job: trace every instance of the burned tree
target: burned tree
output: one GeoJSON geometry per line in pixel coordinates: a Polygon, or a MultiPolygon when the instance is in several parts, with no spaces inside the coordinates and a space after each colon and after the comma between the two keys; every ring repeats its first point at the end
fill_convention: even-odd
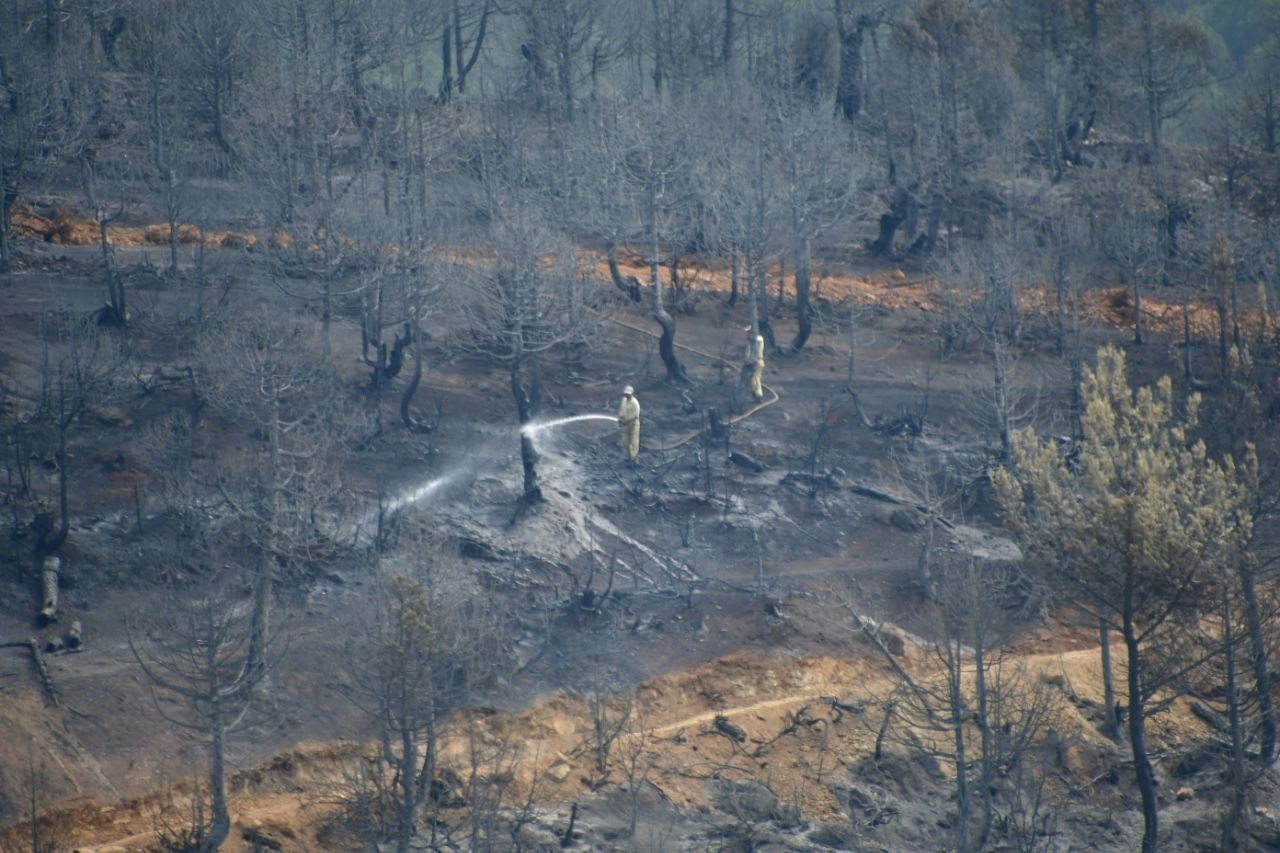
{"type": "Polygon", "coordinates": [[[684,383],[688,381],[686,370],[675,351],[676,321],[664,303],[664,288],[660,270],[673,244],[686,235],[681,230],[691,198],[689,153],[683,145],[680,120],[684,113],[679,109],[666,109],[655,106],[642,108],[624,117],[617,127],[623,141],[618,150],[624,174],[630,221],[636,224],[635,236],[643,243],[649,274],[650,315],[660,328],[659,351],[669,382],[684,383]]]}
{"type": "Polygon", "coordinates": [[[218,850],[229,834],[231,825],[227,802],[226,757],[227,738],[243,720],[250,707],[254,687],[266,673],[266,665],[251,662],[254,606],[236,593],[235,579],[216,573],[205,589],[172,594],[145,628],[146,641],[131,633],[129,641],[132,654],[149,681],[158,713],[168,722],[205,740],[209,764],[207,780],[210,809],[207,824],[192,827],[187,838],[198,853],[218,850]]]}
{"type": "Polygon", "coordinates": [[[789,348],[792,352],[800,352],[809,340],[813,326],[813,311],[811,302],[812,246],[814,239],[841,217],[849,206],[856,184],[860,177],[862,159],[849,156],[851,148],[843,127],[830,116],[820,111],[803,108],[789,108],[784,104],[779,107],[780,116],[778,150],[782,173],[783,201],[789,216],[788,228],[794,277],[797,330],[789,348]]]}
{"type": "Polygon", "coordinates": [[[835,21],[839,44],[839,66],[835,96],[837,108],[844,118],[851,121],[856,119],[862,111],[865,100],[864,91],[864,49],[868,34],[874,34],[875,29],[884,22],[884,12],[863,0],[835,0],[835,21]]]}
{"type": "Polygon", "coordinates": [[[36,389],[28,389],[10,386],[12,403],[5,420],[5,465],[11,489],[12,533],[16,541],[31,535],[32,550],[19,563],[20,567],[59,551],[70,532],[74,454],[71,449],[80,425],[93,406],[109,402],[115,393],[112,379],[121,362],[120,349],[88,319],[48,326],[36,389]],[[54,471],[55,482],[50,486],[42,475],[42,470],[54,471]]]}
{"type": "MultiPolygon", "coordinates": [[[[585,330],[594,317],[589,304],[575,303],[575,295],[587,289],[573,280],[586,274],[575,266],[558,262],[574,255],[564,236],[547,230],[537,204],[526,196],[507,194],[494,199],[492,236],[494,256],[477,270],[457,269],[461,287],[457,297],[471,329],[470,346],[505,366],[520,428],[532,422],[540,410],[543,392],[543,359],[555,350],[586,338],[585,330]]],[[[541,501],[536,468],[538,457],[531,437],[522,430],[519,437],[523,478],[522,507],[541,501]]]]}
{"type": "Polygon", "coordinates": [[[1041,740],[1061,723],[1059,702],[1040,680],[1014,659],[1007,647],[1029,604],[1026,580],[1012,565],[962,559],[940,566],[936,583],[937,633],[915,641],[862,616],[856,616],[863,634],[891,665],[898,683],[877,738],[941,760],[952,767],[952,796],[956,811],[950,820],[952,850],[963,851],[989,850],[1000,830],[996,821],[1016,807],[1021,787],[1043,772],[1034,759],[1041,740]],[[918,655],[919,664],[908,671],[899,658],[918,655]]]}
{"type": "Polygon", "coordinates": [[[321,346],[315,335],[300,326],[243,315],[208,331],[197,347],[204,369],[197,392],[217,411],[239,422],[244,430],[233,463],[225,458],[207,459],[196,475],[254,547],[257,565],[254,582],[253,629],[249,650],[250,665],[256,670],[263,669],[275,574],[295,566],[295,561],[333,534],[322,522],[337,519],[343,494],[338,473],[347,439],[359,424],[346,420],[347,412],[333,402],[338,390],[333,371],[316,357],[321,346]]]}
{"type": "MultiPolygon", "coordinates": [[[[378,594],[370,636],[353,647],[354,679],[358,687],[354,700],[372,723],[379,747],[373,770],[379,780],[375,787],[394,799],[394,819],[384,827],[364,827],[389,837],[366,840],[393,840],[399,850],[408,850],[424,809],[430,816],[457,796],[440,766],[439,753],[446,715],[466,702],[501,669],[502,654],[497,612],[487,603],[474,578],[467,573],[452,544],[433,538],[424,524],[410,528],[401,540],[401,553],[380,556],[377,568],[378,594]],[[404,570],[389,567],[412,552],[415,567],[404,570]]],[[[433,839],[437,822],[431,820],[433,839]]]]}
{"type": "Polygon", "coordinates": [[[403,373],[408,361],[410,372],[398,400],[400,419],[405,428],[415,432],[430,429],[416,418],[411,410],[425,371],[424,345],[427,334],[423,324],[432,314],[445,277],[439,263],[417,250],[405,250],[394,256],[381,258],[372,269],[362,275],[359,285],[362,362],[370,367],[370,384],[377,422],[377,430],[381,431],[382,415],[379,404],[383,393],[403,373]],[[387,331],[393,336],[389,345],[386,339],[387,331]]]}

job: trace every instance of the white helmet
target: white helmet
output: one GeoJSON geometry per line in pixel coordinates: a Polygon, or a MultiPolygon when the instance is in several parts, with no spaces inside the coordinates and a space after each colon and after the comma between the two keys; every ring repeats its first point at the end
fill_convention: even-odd
{"type": "Polygon", "coordinates": [[[624,387],[623,392],[625,396],[630,396],[634,394],[634,390],[632,386],[628,385],[624,387]]]}

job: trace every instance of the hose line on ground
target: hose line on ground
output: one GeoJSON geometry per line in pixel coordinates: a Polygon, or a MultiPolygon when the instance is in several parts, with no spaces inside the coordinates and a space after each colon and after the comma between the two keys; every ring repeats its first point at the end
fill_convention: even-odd
{"type": "MultiPolygon", "coordinates": [[[[744,412],[725,421],[725,425],[733,425],[776,403],[780,399],[777,391],[769,385],[762,383],[763,387],[772,395],[771,399],[759,403],[744,412]]],[[[706,429],[699,429],[668,445],[657,446],[651,449],[661,452],[666,452],[679,448],[702,435],[706,429]]],[[[681,343],[673,342],[675,347],[733,367],[730,360],[681,343]]],[[[656,338],[661,336],[649,330],[615,318],[609,318],[611,322],[635,332],[656,338]]]]}

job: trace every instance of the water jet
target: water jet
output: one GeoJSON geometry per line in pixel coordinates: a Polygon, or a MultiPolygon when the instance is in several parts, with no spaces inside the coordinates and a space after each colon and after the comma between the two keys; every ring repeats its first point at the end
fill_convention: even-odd
{"type": "Polygon", "coordinates": [[[536,421],[525,424],[521,428],[522,435],[531,436],[546,430],[560,427],[571,423],[595,420],[616,422],[616,416],[600,414],[586,414],[584,415],[571,416],[548,421],[536,421]]]}

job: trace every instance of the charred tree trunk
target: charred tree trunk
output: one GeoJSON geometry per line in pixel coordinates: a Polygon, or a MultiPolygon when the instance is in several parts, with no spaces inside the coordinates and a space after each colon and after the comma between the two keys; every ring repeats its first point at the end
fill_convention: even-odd
{"type": "Polygon", "coordinates": [[[11,210],[15,200],[17,188],[16,183],[5,168],[4,162],[0,158],[0,274],[8,274],[11,270],[11,248],[9,236],[11,210]]]}
{"type": "Polygon", "coordinates": [[[225,779],[225,727],[222,717],[223,710],[216,696],[210,707],[210,732],[211,736],[209,781],[212,813],[208,833],[199,846],[200,853],[213,853],[219,850],[230,833],[231,823],[228,810],[225,779]]]}
{"type": "Polygon", "coordinates": [[[1069,280],[1065,267],[1065,257],[1062,249],[1058,248],[1055,259],[1056,320],[1056,330],[1058,354],[1062,356],[1066,354],[1067,347],[1066,299],[1069,280]]]}
{"type": "Polygon", "coordinates": [[[421,345],[415,333],[412,346],[414,365],[413,372],[401,395],[399,406],[400,417],[403,424],[407,429],[414,431],[421,431],[424,427],[413,418],[411,407],[420,384],[423,372],[423,361],[421,351],[421,345]]]}
{"type": "Polygon", "coordinates": [[[734,307],[739,298],[741,269],[739,253],[735,247],[731,247],[730,252],[731,269],[730,292],[727,304],[730,308],[734,307]]]}
{"type": "Polygon", "coordinates": [[[806,236],[797,235],[794,249],[795,261],[794,277],[796,300],[797,330],[791,345],[792,352],[798,353],[803,349],[812,332],[812,324],[810,298],[811,276],[810,239],[806,236]]]}
{"type": "Polygon", "coordinates": [[[869,16],[861,15],[851,22],[846,18],[846,0],[836,0],[836,12],[837,32],[840,44],[839,66],[836,93],[836,102],[841,113],[847,120],[853,120],[860,113],[863,101],[862,79],[863,65],[863,46],[866,32],[872,25],[873,21],[869,16]]]}
{"type": "Polygon", "coordinates": [[[1141,798],[1144,826],[1142,853],[1156,853],[1158,846],[1158,804],[1154,771],[1148,759],[1145,738],[1145,699],[1143,694],[1142,667],[1138,635],[1131,608],[1126,605],[1122,629],[1126,646],[1127,660],[1128,704],[1128,725],[1136,779],[1141,798]]]}
{"type": "Polygon", "coordinates": [[[1192,383],[1191,340],[1191,328],[1189,318],[1189,302],[1185,290],[1182,301],[1183,337],[1183,360],[1184,380],[1190,388],[1192,383]]]}
{"type": "Polygon", "coordinates": [[[1133,305],[1133,319],[1134,345],[1142,345],[1144,341],[1142,330],[1141,311],[1141,289],[1138,277],[1135,273],[1132,280],[1131,290],[1133,305]]]}
{"type": "Polygon", "coordinates": [[[666,59],[670,46],[667,40],[663,38],[663,27],[664,19],[657,0],[650,0],[651,14],[653,25],[651,37],[652,45],[653,68],[651,75],[655,94],[662,95],[665,77],[664,69],[666,59]]]}
{"type": "Polygon", "coordinates": [[[974,719],[978,730],[980,754],[979,763],[980,775],[977,781],[980,788],[982,811],[976,836],[972,843],[974,850],[987,850],[996,811],[994,796],[1000,773],[996,753],[996,745],[991,724],[990,705],[998,700],[990,695],[990,689],[986,682],[988,662],[983,628],[977,625],[971,626],[966,625],[966,633],[972,628],[974,695],[977,707],[974,719]]]}
{"type": "Polygon", "coordinates": [[[54,554],[65,542],[69,533],[69,518],[68,505],[69,455],[67,451],[67,434],[73,414],[64,413],[59,420],[59,442],[55,457],[58,474],[58,519],[56,529],[50,534],[51,523],[46,513],[36,520],[42,522],[37,527],[36,556],[40,558],[54,554]]]}
{"type": "Polygon", "coordinates": [[[991,344],[991,357],[993,373],[993,412],[1000,440],[1002,464],[1007,464],[1011,457],[1013,421],[1009,396],[1006,366],[1006,354],[1003,343],[996,337],[992,335],[991,344]]]}
{"type": "Polygon", "coordinates": [[[59,558],[54,556],[44,558],[41,575],[42,584],[42,608],[39,613],[39,620],[41,624],[49,624],[58,621],[59,595],[59,581],[61,562],[59,558]]]}
{"type": "Polygon", "coordinates": [[[736,414],[740,414],[745,411],[750,394],[751,379],[754,371],[754,365],[750,363],[744,363],[740,369],[739,376],[732,400],[732,411],[736,414]]]}
{"type": "Polygon", "coordinates": [[[1110,640],[1110,628],[1108,623],[1105,619],[1099,618],[1099,632],[1101,667],[1104,695],[1103,700],[1104,704],[1103,727],[1105,735],[1113,741],[1119,741],[1119,722],[1117,718],[1110,640]]]}
{"type": "Polygon", "coordinates": [[[81,159],[82,177],[87,200],[94,213],[98,228],[100,261],[107,292],[107,302],[104,310],[100,315],[100,322],[107,325],[124,326],[128,319],[123,281],[116,271],[114,253],[108,234],[108,225],[111,218],[99,200],[96,191],[96,175],[92,152],[85,152],[81,159]]]}
{"type": "MultiPolygon", "coordinates": [[[[173,276],[177,276],[180,239],[179,228],[180,202],[179,183],[173,170],[168,168],[166,175],[166,217],[169,227],[169,238],[170,264],[168,273],[173,276]]],[[[203,242],[203,233],[199,233],[198,238],[203,242]]]]}
{"type": "Polygon", "coordinates": [[[913,244],[913,250],[918,250],[921,255],[931,255],[937,247],[938,239],[941,232],[944,206],[943,205],[943,196],[939,193],[934,195],[929,206],[929,215],[925,234],[917,241],[918,247],[913,244]]]}
{"type": "Polygon", "coordinates": [[[623,277],[618,264],[616,243],[609,242],[606,249],[608,266],[611,279],[615,287],[624,293],[633,302],[640,303],[642,299],[640,283],[634,276],[623,277]]]}
{"type": "Polygon", "coordinates": [[[213,104],[211,110],[211,130],[213,138],[221,154],[218,164],[218,176],[225,179],[229,176],[235,157],[235,149],[227,136],[226,129],[223,89],[219,74],[219,80],[215,81],[213,91],[213,104]]]}
{"type": "Polygon", "coordinates": [[[253,611],[246,661],[248,683],[257,684],[266,674],[266,650],[268,642],[269,618],[272,597],[277,545],[280,534],[279,526],[283,508],[283,493],[279,401],[272,401],[266,429],[268,452],[265,490],[261,516],[259,546],[260,552],[257,574],[254,580],[253,611]]]}
{"type": "Polygon", "coordinates": [[[1231,315],[1236,307],[1234,264],[1231,246],[1225,234],[1219,233],[1210,244],[1210,258],[1212,275],[1214,280],[1215,300],[1218,318],[1219,352],[1221,374],[1224,383],[1229,382],[1231,367],[1230,349],[1232,345],[1239,346],[1238,322],[1233,322],[1231,315]],[[1234,330],[1229,332],[1229,326],[1234,326],[1234,330]]]}
{"type": "Polygon", "coordinates": [[[892,209],[882,214],[879,219],[879,228],[877,238],[869,247],[872,254],[880,256],[889,257],[893,255],[892,247],[897,230],[903,222],[903,217],[892,209]]]}
{"type": "Polygon", "coordinates": [[[1156,79],[1156,56],[1162,48],[1157,42],[1154,24],[1154,0],[1141,0],[1141,24],[1143,44],[1142,83],[1146,102],[1151,160],[1156,196],[1163,202],[1168,203],[1164,182],[1163,159],[1162,108],[1159,85],[1156,79]]]}
{"type": "MultiPolygon", "coordinates": [[[[532,421],[536,411],[535,401],[523,374],[525,369],[531,365],[524,364],[528,357],[518,357],[511,362],[510,373],[511,390],[516,404],[519,423],[522,427],[532,421]]],[[[542,495],[538,483],[536,467],[538,457],[531,438],[522,430],[520,434],[520,446],[523,482],[522,505],[527,506],[542,501],[542,495]]]]}
{"type": "Polygon", "coordinates": [[[453,17],[454,54],[456,89],[459,94],[465,93],[465,86],[467,78],[476,63],[486,36],[488,21],[495,8],[494,0],[485,0],[470,45],[470,53],[464,57],[466,42],[464,38],[461,13],[458,2],[454,0],[452,13],[453,17]]]}
{"type": "Polygon", "coordinates": [[[397,335],[393,341],[392,349],[388,357],[385,369],[385,377],[388,382],[398,376],[403,367],[404,351],[413,341],[413,330],[410,324],[405,322],[403,336],[397,335]]]}
{"type": "Polygon", "coordinates": [[[936,533],[935,514],[931,512],[926,513],[925,528],[921,536],[921,542],[919,552],[917,556],[917,573],[918,581],[926,597],[931,601],[937,601],[937,592],[932,573],[931,555],[936,533]]]}
{"type": "MultiPolygon", "coordinates": [[[[401,789],[397,827],[397,853],[409,853],[411,841],[415,833],[416,792],[416,742],[415,733],[410,726],[401,726],[400,731],[401,748],[396,775],[401,789]]],[[[410,696],[399,696],[401,719],[412,719],[412,712],[408,707],[411,701],[410,696]]]]}
{"type": "Polygon", "coordinates": [[[437,764],[438,736],[436,707],[433,695],[429,695],[426,700],[427,706],[423,711],[425,718],[423,729],[424,733],[422,748],[423,754],[416,780],[416,795],[419,803],[429,802],[432,798],[432,784],[435,778],[437,764]]]}
{"type": "Polygon", "coordinates": [[[906,190],[899,188],[895,193],[889,210],[881,215],[879,221],[879,228],[877,238],[868,247],[872,254],[888,258],[894,257],[894,242],[898,229],[907,221],[910,204],[910,197],[906,190]]]}
{"type": "Polygon", "coordinates": [[[1245,770],[1245,754],[1240,698],[1238,689],[1236,645],[1229,587],[1224,584],[1222,593],[1224,686],[1231,748],[1228,775],[1231,791],[1228,805],[1222,816],[1222,827],[1221,850],[1234,851],[1239,849],[1238,834],[1244,823],[1244,809],[1247,786],[1245,770]]]}
{"type": "Polygon", "coordinates": [[[651,315],[660,327],[659,354],[665,366],[668,382],[684,384],[689,381],[684,367],[676,354],[674,340],[676,332],[676,322],[663,305],[662,286],[659,267],[660,260],[657,230],[656,190],[650,185],[649,192],[649,209],[650,253],[651,315]]]}
{"type": "Polygon", "coordinates": [[[441,79],[439,87],[439,97],[441,101],[446,103],[451,100],[453,89],[452,27],[447,25],[442,29],[441,44],[441,79]]]}
{"type": "Polygon", "coordinates": [[[965,710],[967,703],[963,693],[962,668],[958,659],[963,654],[960,641],[948,639],[948,695],[950,710],[949,726],[952,730],[953,738],[952,755],[955,774],[955,797],[957,812],[955,823],[955,850],[965,853],[972,849],[969,841],[971,814],[965,720],[965,710]]]}
{"type": "Polygon", "coordinates": [[[1242,561],[1237,570],[1245,606],[1246,627],[1249,638],[1261,731],[1261,741],[1258,760],[1266,767],[1275,762],[1277,751],[1277,723],[1272,697],[1272,679],[1269,665],[1267,644],[1254,581],[1253,568],[1242,561]]]}

